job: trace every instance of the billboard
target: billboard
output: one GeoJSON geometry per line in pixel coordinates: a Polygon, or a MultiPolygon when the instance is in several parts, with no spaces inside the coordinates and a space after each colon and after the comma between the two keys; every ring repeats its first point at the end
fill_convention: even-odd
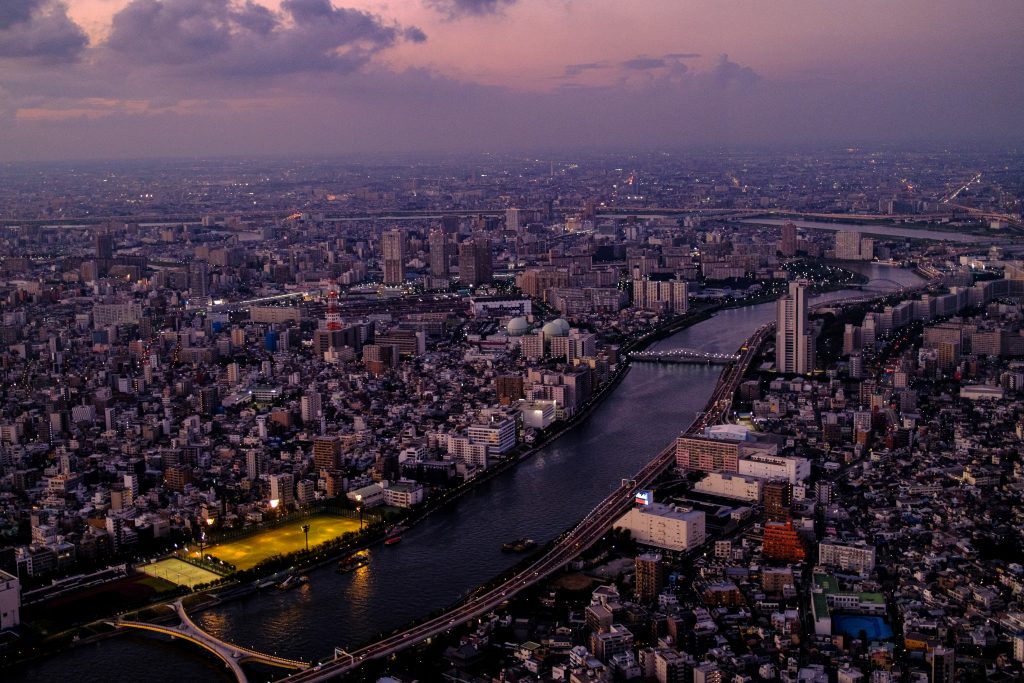
{"type": "Polygon", "coordinates": [[[636,505],[649,505],[654,502],[654,495],[652,491],[648,490],[641,490],[636,493],[635,500],[636,505]]]}

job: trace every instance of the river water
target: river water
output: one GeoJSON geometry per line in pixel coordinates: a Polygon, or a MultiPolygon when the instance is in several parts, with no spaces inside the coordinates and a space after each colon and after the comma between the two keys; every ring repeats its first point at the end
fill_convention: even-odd
{"type": "MultiPolygon", "coordinates": [[[[436,512],[405,534],[400,544],[372,548],[370,565],[347,575],[337,575],[330,566],[310,571],[310,584],[293,591],[264,591],[198,614],[195,620],[210,633],[241,645],[306,661],[326,657],[338,646],[349,649],[458,600],[461,596],[518,561],[520,556],[500,552],[502,541],[528,536],[543,544],[571,526],[616,487],[621,479],[634,473],[692,421],[715,387],[722,366],[635,364],[615,390],[584,422],[515,468],[484,483],[446,509],[436,512]]],[[[5,674],[4,681],[80,681],[130,681],[144,677],[154,683],[177,683],[183,680],[230,680],[224,669],[197,647],[134,634],[80,647],[5,674]]],[[[660,349],[684,347],[731,353],[760,325],[775,317],[775,305],[769,303],[727,310],[655,344],[660,349]]],[[[907,270],[864,263],[856,268],[878,283],[867,287],[880,291],[921,281],[907,270]]],[[[817,301],[864,294],[846,291],[826,294],[817,301]]]]}
{"type": "Polygon", "coordinates": [[[872,223],[863,224],[845,223],[837,223],[822,221],[791,220],[781,219],[758,219],[744,219],[739,222],[757,225],[780,225],[791,222],[799,228],[833,231],[855,231],[866,235],[920,239],[955,242],[966,244],[989,244],[995,241],[991,237],[976,235],[964,232],[957,232],[953,230],[934,230],[898,227],[900,226],[872,223]]]}

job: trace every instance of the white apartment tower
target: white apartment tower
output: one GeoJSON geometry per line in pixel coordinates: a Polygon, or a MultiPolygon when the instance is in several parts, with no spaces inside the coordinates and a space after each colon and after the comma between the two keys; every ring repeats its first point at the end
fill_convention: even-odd
{"type": "Polygon", "coordinates": [[[777,305],[776,349],[776,370],[781,373],[805,374],[811,372],[815,365],[815,348],[816,336],[809,323],[807,308],[807,287],[805,281],[790,282],[789,293],[778,300],[777,305]]]}

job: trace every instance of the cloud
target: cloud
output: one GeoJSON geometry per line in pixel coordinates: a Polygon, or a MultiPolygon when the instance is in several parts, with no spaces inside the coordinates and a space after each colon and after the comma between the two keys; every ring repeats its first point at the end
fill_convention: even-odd
{"type": "Polygon", "coordinates": [[[402,41],[423,42],[427,36],[418,28],[385,23],[379,16],[360,10],[334,7],[330,0],[282,0],[280,13],[248,0],[244,4],[234,0],[134,0],[114,16],[111,33],[105,46],[112,52],[130,58],[137,64],[177,67],[202,73],[231,77],[262,77],[303,72],[351,72],[367,63],[375,54],[402,41]]]}
{"type": "Polygon", "coordinates": [[[66,5],[52,0],[0,0],[0,59],[32,59],[43,62],[69,62],[79,57],[88,44],[88,38],[82,29],[68,17],[66,5]]]}
{"type": "Polygon", "coordinates": [[[667,62],[662,58],[637,57],[620,63],[624,68],[632,70],[647,70],[665,67],[667,62]]]}
{"type": "Polygon", "coordinates": [[[31,16],[33,11],[38,4],[38,0],[4,0],[0,5],[0,30],[7,29],[16,24],[28,21],[31,16]]]}
{"type": "Polygon", "coordinates": [[[480,16],[500,14],[506,6],[514,5],[519,0],[425,0],[426,5],[443,14],[449,19],[455,19],[465,16],[480,16]]]}
{"type": "Polygon", "coordinates": [[[713,83],[722,88],[736,87],[745,88],[752,86],[761,80],[761,76],[751,68],[734,62],[730,61],[727,54],[721,54],[708,76],[713,83]]]}
{"type": "Polygon", "coordinates": [[[587,71],[606,69],[609,66],[603,62],[590,62],[592,63],[571,64],[565,66],[563,77],[575,77],[587,71]]]}
{"type": "Polygon", "coordinates": [[[700,53],[694,53],[691,52],[687,53],[671,53],[665,54],[663,58],[667,60],[679,60],[696,59],[702,56],[700,53]]]}

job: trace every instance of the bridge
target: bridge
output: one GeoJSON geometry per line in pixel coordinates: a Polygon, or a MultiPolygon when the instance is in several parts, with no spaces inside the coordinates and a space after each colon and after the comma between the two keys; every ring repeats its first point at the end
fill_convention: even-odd
{"type": "Polygon", "coordinates": [[[165,626],[152,623],[120,619],[112,623],[115,627],[142,630],[166,635],[193,643],[207,650],[223,661],[230,669],[240,683],[247,683],[248,679],[241,666],[242,662],[254,662],[282,668],[303,670],[309,667],[310,663],[270,655],[232,644],[219,639],[204,631],[191,620],[180,599],[171,605],[181,622],[176,626],[165,626]]]}
{"type": "Polygon", "coordinates": [[[628,358],[633,361],[640,362],[667,363],[710,364],[726,364],[734,362],[740,358],[736,354],[730,354],[712,353],[690,348],[678,348],[669,350],[636,352],[628,354],[628,358]]]}

